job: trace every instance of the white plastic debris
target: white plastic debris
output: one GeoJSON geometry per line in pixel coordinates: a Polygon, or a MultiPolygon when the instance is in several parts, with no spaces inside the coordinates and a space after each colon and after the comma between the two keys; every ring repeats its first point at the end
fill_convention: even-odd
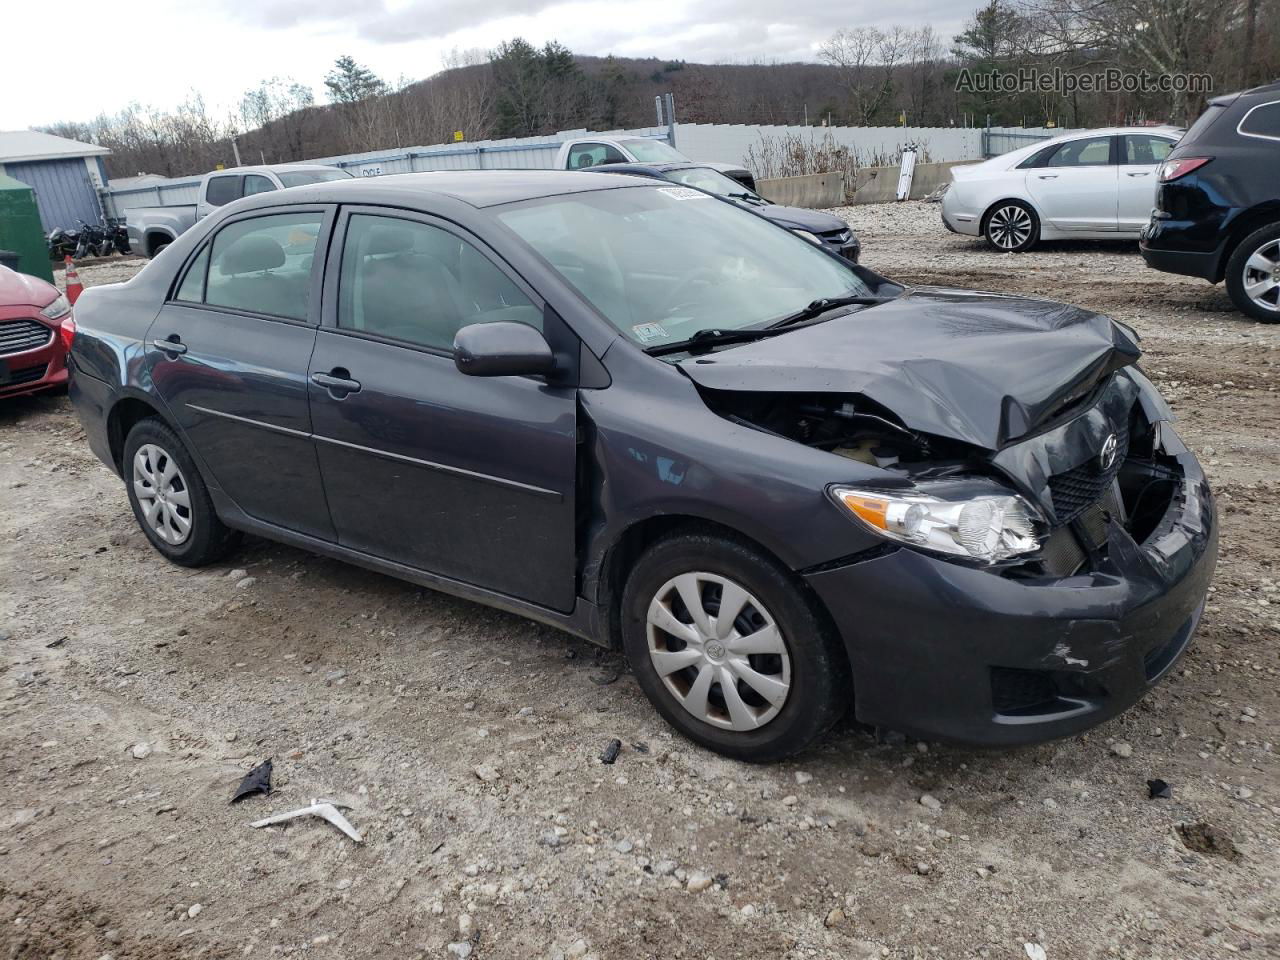
{"type": "Polygon", "coordinates": [[[251,823],[251,828],[261,828],[304,817],[315,816],[324,819],[334,825],[355,842],[362,843],[364,839],[339,810],[339,806],[350,809],[344,805],[339,805],[323,799],[313,799],[310,806],[268,817],[251,823]]]}

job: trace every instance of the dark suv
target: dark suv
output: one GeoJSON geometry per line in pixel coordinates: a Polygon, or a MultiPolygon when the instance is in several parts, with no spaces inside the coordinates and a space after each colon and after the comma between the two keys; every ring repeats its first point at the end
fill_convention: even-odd
{"type": "Polygon", "coordinates": [[[1201,277],[1215,284],[1225,280],[1230,297],[1241,311],[1261,322],[1280,322],[1280,177],[1280,82],[1214,99],[1161,166],[1155,208],[1139,242],[1146,263],[1159,270],[1201,277]]]}

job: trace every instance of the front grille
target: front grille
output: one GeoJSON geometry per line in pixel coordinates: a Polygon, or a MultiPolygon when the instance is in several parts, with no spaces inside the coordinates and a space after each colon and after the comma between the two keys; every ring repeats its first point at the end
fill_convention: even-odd
{"type": "Polygon", "coordinates": [[[826,241],[839,244],[847,243],[851,239],[852,235],[851,230],[845,229],[826,232],[819,235],[826,241]]]}
{"type": "Polygon", "coordinates": [[[8,382],[0,381],[0,390],[4,390],[21,385],[39,381],[44,377],[47,369],[47,364],[40,365],[13,370],[11,370],[8,382]]]}
{"type": "Polygon", "coordinates": [[[53,333],[52,329],[33,319],[23,318],[15,320],[0,321],[0,357],[28,351],[45,346],[52,340],[53,333]]]}
{"type": "Polygon", "coordinates": [[[1116,431],[1117,441],[1117,452],[1112,465],[1106,470],[1101,469],[1096,457],[1072,469],[1052,476],[1048,481],[1058,525],[1064,525],[1082,514],[1099,501],[1117,476],[1127,454],[1129,439],[1128,425],[1126,424],[1116,431]]]}

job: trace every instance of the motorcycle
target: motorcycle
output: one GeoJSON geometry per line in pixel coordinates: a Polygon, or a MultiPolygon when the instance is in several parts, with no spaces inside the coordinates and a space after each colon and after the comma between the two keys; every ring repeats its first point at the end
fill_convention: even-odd
{"type": "Polygon", "coordinates": [[[123,255],[127,255],[132,253],[129,240],[126,222],[123,218],[107,218],[106,222],[108,226],[108,235],[115,249],[123,255]]]}
{"type": "Polygon", "coordinates": [[[109,257],[114,249],[114,241],[107,229],[102,224],[92,225],[80,221],[79,241],[73,256],[77,260],[86,256],[101,257],[109,257]]]}
{"type": "Polygon", "coordinates": [[[67,230],[60,228],[54,228],[46,237],[50,261],[63,261],[67,255],[76,256],[79,244],[79,235],[77,231],[67,230]]]}

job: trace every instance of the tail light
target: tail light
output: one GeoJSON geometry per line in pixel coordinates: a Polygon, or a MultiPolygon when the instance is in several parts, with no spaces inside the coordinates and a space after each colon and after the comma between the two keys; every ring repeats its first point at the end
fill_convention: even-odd
{"type": "Polygon", "coordinates": [[[72,316],[67,316],[62,322],[59,328],[59,336],[65,351],[70,352],[77,328],[74,320],[72,316]]]}
{"type": "Polygon", "coordinates": [[[1159,169],[1158,178],[1160,182],[1170,182],[1178,179],[1198,169],[1209,162],[1213,157],[1183,157],[1164,161],[1159,169]]]}

